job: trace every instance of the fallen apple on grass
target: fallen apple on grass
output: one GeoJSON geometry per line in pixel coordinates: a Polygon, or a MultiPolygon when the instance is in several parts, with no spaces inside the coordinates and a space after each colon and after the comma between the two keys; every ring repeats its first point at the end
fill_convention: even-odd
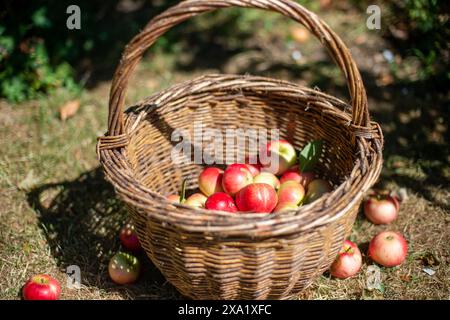
{"type": "Polygon", "coordinates": [[[333,263],[330,268],[330,274],[337,278],[343,279],[351,277],[357,274],[361,268],[362,264],[362,256],[360,251],[356,244],[350,241],[351,240],[346,240],[342,248],[339,252],[337,257],[333,263]]]}
{"type": "Polygon", "coordinates": [[[236,195],[236,204],[240,212],[268,213],[272,212],[277,205],[278,199],[277,195],[274,189],[271,185],[264,183],[253,183],[241,189],[236,195]]]}
{"type": "Polygon", "coordinates": [[[269,172],[261,172],[261,173],[254,177],[253,183],[265,183],[271,185],[274,189],[278,189],[280,186],[280,182],[278,178],[273,174],[269,172]]]}
{"type": "Polygon", "coordinates": [[[288,180],[280,185],[277,193],[278,199],[278,204],[282,204],[287,203],[293,204],[297,206],[301,203],[305,195],[305,190],[301,184],[297,182],[292,180],[288,180]]]}
{"type": "Polygon", "coordinates": [[[127,223],[120,231],[119,237],[122,245],[125,249],[133,252],[137,252],[141,250],[141,246],[137,235],[135,229],[133,225],[129,223],[127,223]]]}
{"type": "Polygon", "coordinates": [[[231,196],[233,196],[240,190],[253,182],[253,176],[245,164],[232,164],[228,166],[223,175],[222,182],[222,186],[224,191],[231,196]]]}
{"type": "Polygon", "coordinates": [[[198,181],[199,189],[204,195],[209,196],[217,192],[223,192],[222,183],[223,174],[223,170],[215,167],[210,167],[203,170],[199,176],[198,181]]]}
{"type": "Polygon", "coordinates": [[[58,300],[60,296],[61,291],[61,287],[58,281],[50,276],[45,274],[40,274],[32,277],[27,281],[22,290],[23,296],[25,300],[58,300]]]}
{"type": "Polygon", "coordinates": [[[263,171],[269,172],[277,175],[281,175],[296,163],[297,159],[297,154],[295,148],[288,141],[284,140],[277,140],[269,142],[266,146],[261,149],[260,154],[260,159],[262,163],[263,167],[263,171]]]}
{"type": "Polygon", "coordinates": [[[235,203],[232,197],[229,195],[223,192],[219,192],[214,194],[209,197],[208,198],[205,204],[206,209],[230,212],[237,212],[237,208],[235,203]]]}
{"type": "Polygon", "coordinates": [[[122,252],[117,252],[111,259],[109,263],[108,270],[110,277],[115,283],[123,285],[135,282],[138,278],[140,273],[141,266],[139,260],[134,256],[128,253],[122,252]]]}
{"type": "Polygon", "coordinates": [[[408,248],[407,242],[402,235],[396,232],[390,231],[383,231],[375,236],[370,242],[368,250],[368,254],[371,259],[375,262],[383,266],[388,267],[392,267],[400,265],[405,259],[407,254],[408,248]]]}
{"type": "Polygon", "coordinates": [[[375,224],[388,224],[396,219],[398,215],[399,208],[399,204],[398,200],[394,197],[389,195],[377,195],[375,196],[371,196],[365,201],[364,206],[364,213],[368,220],[375,224]]]}

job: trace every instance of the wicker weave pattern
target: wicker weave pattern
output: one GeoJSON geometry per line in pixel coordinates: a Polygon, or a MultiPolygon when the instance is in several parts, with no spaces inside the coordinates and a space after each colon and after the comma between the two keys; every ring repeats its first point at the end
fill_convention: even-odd
{"type": "MultiPolygon", "coordinates": [[[[149,257],[162,272],[184,295],[198,299],[212,298],[217,299],[284,299],[292,297],[308,285],[330,265],[351,228],[364,192],[371,187],[381,171],[383,138],[379,125],[369,121],[366,95],[357,68],[342,41],[317,17],[293,1],[287,0],[205,1],[184,1],[155,18],[127,46],[113,80],[111,90],[108,134],[98,140],[98,154],[108,179],[114,186],[118,196],[127,204],[140,239],[149,257]],[[144,52],[159,36],[172,26],[200,13],[231,6],[254,7],[276,11],[302,23],[327,47],[347,78],[352,105],[326,94],[284,81],[260,77],[228,75],[208,75],[174,86],[141,101],[124,113],[122,107],[128,78],[144,52]],[[169,203],[163,195],[178,191],[182,180],[187,177],[190,190],[196,188],[196,178],[203,167],[192,163],[181,166],[173,165],[170,155],[174,144],[170,138],[175,129],[184,129],[192,134],[194,121],[202,120],[204,127],[217,129],[223,133],[230,128],[248,128],[279,129],[282,137],[299,148],[312,139],[321,138],[325,143],[325,153],[318,166],[318,173],[335,185],[335,190],[328,195],[295,211],[278,214],[236,214],[203,210],[169,203]]],[[[208,143],[193,146],[208,153],[208,143]]]]}

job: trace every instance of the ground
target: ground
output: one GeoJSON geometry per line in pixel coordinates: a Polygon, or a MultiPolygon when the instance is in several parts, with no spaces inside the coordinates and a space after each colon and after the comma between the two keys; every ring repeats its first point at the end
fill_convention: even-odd
{"type": "MultiPolygon", "coordinates": [[[[118,230],[128,218],[123,205],[116,201],[111,186],[104,181],[95,153],[96,137],[102,135],[106,129],[109,81],[97,81],[75,98],[81,100],[81,108],[75,116],[65,121],[59,120],[58,109],[67,101],[74,98],[62,90],[37,100],[15,105],[0,101],[0,255],[0,299],[19,299],[22,284],[35,273],[50,273],[66,284],[65,268],[74,264],[81,267],[82,286],[80,290],[63,289],[62,299],[177,299],[182,298],[143,254],[144,273],[136,285],[118,286],[110,281],[106,271],[109,258],[119,247],[118,230]]],[[[416,64],[392,53],[391,44],[376,31],[368,31],[365,27],[365,12],[353,8],[339,11],[322,11],[321,15],[349,46],[361,71],[368,92],[371,116],[381,124],[385,135],[384,166],[377,188],[397,191],[401,189],[409,196],[401,204],[399,219],[389,226],[374,226],[359,214],[351,236],[365,255],[369,239],[381,230],[394,230],[402,232],[410,245],[407,260],[399,267],[382,269],[382,287],[371,291],[366,289],[366,269],[372,262],[365,256],[362,272],[353,279],[336,280],[325,273],[300,295],[299,299],[450,299],[450,220],[448,126],[447,96],[435,92],[415,78],[416,64]],[[432,275],[424,273],[424,267],[436,272],[432,275]]],[[[227,43],[211,38],[214,28],[203,35],[186,39],[194,48],[190,51],[164,55],[152,53],[140,64],[129,90],[127,101],[131,103],[171,84],[209,72],[262,74],[301,83],[347,99],[344,80],[317,41],[295,42],[295,29],[282,18],[259,13],[249,17],[249,23],[257,23],[260,19],[268,22],[255,33],[238,43],[227,43]],[[212,55],[219,58],[208,59],[212,55]]],[[[209,24],[197,26],[202,30],[208,30],[209,24]]]]}

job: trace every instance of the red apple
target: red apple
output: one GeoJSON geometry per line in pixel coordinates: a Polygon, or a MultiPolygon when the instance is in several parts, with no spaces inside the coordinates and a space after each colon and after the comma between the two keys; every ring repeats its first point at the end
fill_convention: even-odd
{"type": "Polygon", "coordinates": [[[260,172],[260,170],[261,166],[257,164],[246,164],[246,165],[248,169],[251,173],[253,177],[257,176],[260,172]]]}
{"type": "Polygon", "coordinates": [[[252,183],[253,181],[253,177],[251,173],[245,164],[233,164],[228,166],[223,175],[222,186],[225,192],[230,195],[233,196],[240,190],[244,187],[252,183]]]}
{"type": "Polygon", "coordinates": [[[280,183],[291,180],[295,181],[303,185],[304,188],[306,189],[308,185],[311,181],[315,179],[315,175],[314,172],[300,172],[298,166],[294,166],[285,172],[280,179],[280,183]]]}
{"type": "Polygon", "coordinates": [[[371,241],[369,245],[368,254],[372,260],[381,265],[387,267],[393,267],[401,264],[405,260],[407,253],[408,248],[406,240],[404,239],[402,235],[396,232],[388,231],[383,231],[375,236],[371,241]]]}
{"type": "Polygon", "coordinates": [[[260,159],[263,166],[263,171],[271,172],[276,175],[281,175],[296,163],[297,155],[294,147],[290,143],[285,140],[270,141],[266,146],[261,149],[260,154],[260,159]]]}
{"type": "Polygon", "coordinates": [[[132,224],[128,223],[121,230],[119,236],[121,242],[123,247],[126,249],[130,251],[136,252],[140,250],[141,246],[134,227],[132,224]]]}
{"type": "Polygon", "coordinates": [[[292,180],[288,180],[280,185],[280,186],[277,193],[278,197],[278,204],[290,203],[298,206],[301,202],[303,199],[305,195],[305,190],[301,184],[297,182],[292,180]]]}
{"type": "Polygon", "coordinates": [[[380,195],[378,196],[371,196],[364,204],[364,212],[368,220],[375,224],[387,224],[393,221],[397,218],[398,214],[399,206],[398,200],[394,197],[388,195],[384,196],[380,195]]]}
{"type": "Polygon", "coordinates": [[[234,201],[232,197],[229,195],[223,192],[219,192],[214,194],[209,197],[208,198],[205,204],[206,209],[230,212],[237,212],[237,209],[234,201]]]}
{"type": "Polygon", "coordinates": [[[275,207],[274,211],[275,213],[279,213],[287,211],[297,210],[298,208],[298,206],[292,203],[280,203],[275,207]]]}
{"type": "Polygon", "coordinates": [[[362,265],[362,256],[360,251],[356,244],[348,240],[344,242],[343,248],[340,250],[336,259],[333,263],[330,268],[330,274],[337,278],[344,279],[353,276],[358,273],[362,265]]]}
{"type": "Polygon", "coordinates": [[[197,208],[204,208],[207,200],[207,198],[204,194],[198,193],[194,193],[196,194],[193,194],[189,197],[187,199],[184,203],[185,205],[197,208]]]}
{"type": "Polygon", "coordinates": [[[244,212],[269,213],[273,211],[277,204],[277,195],[273,187],[265,183],[255,183],[247,186],[240,190],[236,195],[236,203],[238,210],[244,212]]]}
{"type": "Polygon", "coordinates": [[[138,259],[134,256],[128,253],[122,252],[117,252],[112,258],[109,263],[108,269],[110,277],[115,283],[120,284],[128,284],[136,281],[139,276],[141,267],[138,259]]]}
{"type": "Polygon", "coordinates": [[[168,199],[168,201],[176,203],[179,203],[180,197],[179,195],[171,194],[172,195],[168,195],[166,198],[168,199]]]}
{"type": "Polygon", "coordinates": [[[310,203],[318,199],[323,195],[333,190],[332,189],[331,185],[326,181],[321,179],[315,179],[309,183],[305,199],[305,204],[310,203]]]}
{"type": "Polygon", "coordinates": [[[58,300],[61,292],[61,287],[58,281],[50,276],[45,274],[40,274],[34,276],[27,281],[23,288],[23,296],[25,300],[58,300]]]}
{"type": "Polygon", "coordinates": [[[203,170],[199,176],[198,181],[199,188],[207,197],[217,192],[223,192],[222,186],[223,170],[215,167],[210,167],[203,170]]]}
{"type": "Polygon", "coordinates": [[[275,189],[278,189],[280,185],[280,182],[277,177],[273,174],[269,172],[261,172],[260,174],[254,177],[253,183],[266,183],[270,185],[275,189]]]}

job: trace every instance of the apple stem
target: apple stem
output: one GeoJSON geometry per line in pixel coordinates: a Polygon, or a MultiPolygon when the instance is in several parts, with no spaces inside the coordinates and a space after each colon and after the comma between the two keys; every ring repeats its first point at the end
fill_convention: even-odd
{"type": "Polygon", "coordinates": [[[182,186],[180,196],[180,203],[181,203],[185,202],[186,198],[185,200],[186,189],[187,181],[185,178],[182,183],[182,186]]]}

